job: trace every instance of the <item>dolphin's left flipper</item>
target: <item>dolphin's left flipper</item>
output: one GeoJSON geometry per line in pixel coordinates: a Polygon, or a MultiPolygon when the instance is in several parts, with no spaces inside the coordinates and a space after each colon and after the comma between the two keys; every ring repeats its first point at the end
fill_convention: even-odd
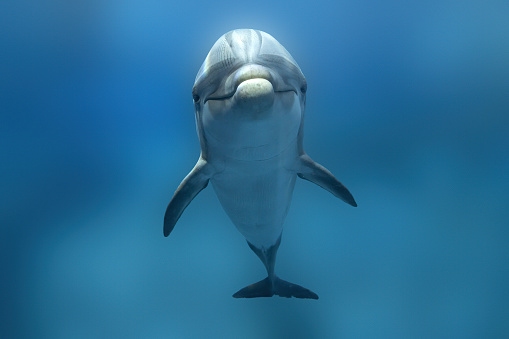
{"type": "Polygon", "coordinates": [[[335,178],[331,172],[321,165],[313,161],[307,154],[300,155],[300,168],[297,173],[300,178],[310,181],[327,190],[337,197],[341,199],[345,202],[355,207],[358,207],[352,195],[344,185],[335,178]]]}
{"type": "Polygon", "coordinates": [[[191,172],[186,176],[177,189],[166,210],[164,218],[164,236],[166,237],[170,234],[181,215],[185,209],[198,193],[207,186],[210,178],[210,165],[208,165],[207,161],[200,157],[197,163],[191,172]]]}

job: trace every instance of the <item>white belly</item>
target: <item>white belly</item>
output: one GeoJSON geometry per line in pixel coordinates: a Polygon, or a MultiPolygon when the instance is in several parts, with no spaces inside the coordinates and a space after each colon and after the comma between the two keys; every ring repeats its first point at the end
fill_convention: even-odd
{"type": "Polygon", "coordinates": [[[250,162],[233,160],[225,163],[224,170],[211,178],[212,185],[224,209],[237,228],[250,243],[260,248],[268,248],[276,242],[282,232],[283,224],[289,208],[296,178],[296,173],[288,168],[292,160],[287,158],[288,154],[286,152],[271,160],[250,162]]]}
{"type": "Polygon", "coordinates": [[[274,102],[270,108],[259,112],[251,106],[236,105],[237,95],[227,100],[209,100],[203,109],[203,137],[206,141],[205,150],[207,161],[218,171],[209,179],[224,209],[238,229],[250,243],[259,248],[272,246],[280,236],[285,218],[289,208],[296,178],[295,164],[298,157],[298,133],[301,121],[301,107],[297,96],[293,91],[274,94],[274,102]]]}

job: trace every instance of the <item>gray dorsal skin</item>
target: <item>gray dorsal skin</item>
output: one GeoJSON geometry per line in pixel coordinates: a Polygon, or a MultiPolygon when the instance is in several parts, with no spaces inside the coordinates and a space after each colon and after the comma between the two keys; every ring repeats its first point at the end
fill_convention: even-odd
{"type": "Polygon", "coordinates": [[[196,165],[179,186],[167,208],[164,219],[164,236],[168,236],[186,207],[200,191],[211,182],[221,204],[233,223],[246,239],[249,246],[261,260],[267,271],[267,278],[241,289],[232,296],[239,298],[270,297],[275,296],[319,299],[316,294],[305,288],[278,278],[275,273],[276,254],[280,244],[283,225],[290,204],[296,177],[308,180],[327,190],[350,205],[357,206],[353,196],[326,168],[315,162],[303,150],[303,130],[307,83],[297,63],[281,44],[265,32],[247,29],[226,32],[212,47],[197,75],[193,89],[193,97],[197,130],[201,149],[201,154],[196,165]]]}

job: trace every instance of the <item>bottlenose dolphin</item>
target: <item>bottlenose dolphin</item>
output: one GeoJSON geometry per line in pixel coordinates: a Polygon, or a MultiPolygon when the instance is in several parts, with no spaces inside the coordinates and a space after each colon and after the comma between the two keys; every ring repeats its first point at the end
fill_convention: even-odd
{"type": "Polygon", "coordinates": [[[196,77],[192,93],[195,109],[196,126],[201,148],[199,161],[178,187],[167,208],[164,218],[164,236],[168,236],[186,207],[200,191],[204,189],[210,181],[222,206],[236,227],[245,237],[249,246],[263,262],[269,276],[236,292],[233,297],[246,298],[279,296],[318,299],[317,295],[308,289],[278,278],[274,272],[276,255],[281,239],[283,224],[289,208],[297,176],[315,183],[352,206],[357,206],[352,194],[324,167],[312,160],[303,150],[303,127],[307,85],[306,80],[297,63],[282,45],[270,35],[264,32],[250,29],[241,29],[228,32],[217,40],[208,54],[196,77]]]}

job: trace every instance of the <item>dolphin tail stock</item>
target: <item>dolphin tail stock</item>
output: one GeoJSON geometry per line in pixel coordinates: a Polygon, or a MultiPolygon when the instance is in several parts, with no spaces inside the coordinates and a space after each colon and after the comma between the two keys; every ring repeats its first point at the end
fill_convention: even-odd
{"type": "Polygon", "coordinates": [[[275,244],[267,249],[260,249],[248,242],[249,247],[253,250],[262,261],[267,269],[268,277],[258,282],[245,287],[240,290],[233,295],[234,298],[246,298],[269,297],[276,295],[283,297],[291,298],[292,297],[304,299],[319,299],[318,295],[310,290],[299,285],[288,282],[277,277],[274,273],[276,254],[281,241],[281,235],[275,244]]]}
{"type": "Polygon", "coordinates": [[[350,205],[356,207],[358,206],[352,195],[346,187],[342,183],[337,180],[331,172],[321,165],[312,160],[307,154],[300,155],[300,169],[297,173],[300,178],[310,181],[323,188],[350,205]]]}
{"type": "Polygon", "coordinates": [[[204,158],[200,157],[200,158],[195,166],[191,171],[183,180],[175,192],[170,202],[167,207],[164,218],[164,227],[163,231],[166,238],[169,235],[173,229],[176,223],[185,209],[189,204],[198,194],[202,190],[207,187],[210,177],[210,166],[204,158]]]}

